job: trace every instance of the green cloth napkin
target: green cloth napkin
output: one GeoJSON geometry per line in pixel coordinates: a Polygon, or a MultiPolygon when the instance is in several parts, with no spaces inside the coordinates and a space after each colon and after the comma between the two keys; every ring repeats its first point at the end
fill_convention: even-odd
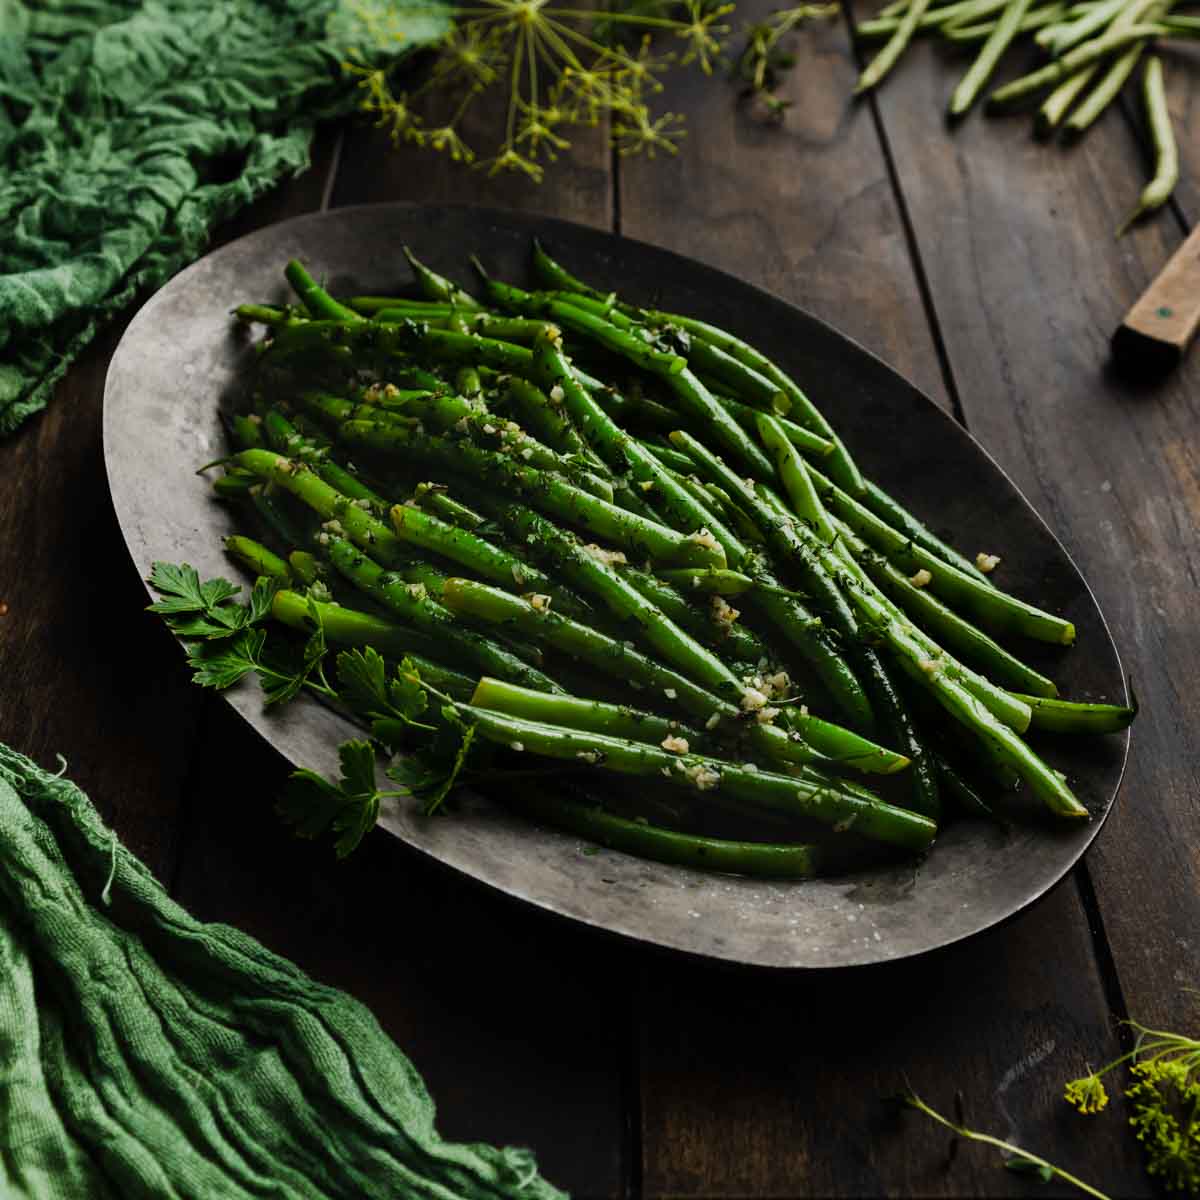
{"type": "Polygon", "coordinates": [[[0,1195],[41,1200],[305,1198],[377,1198],[550,1200],[564,1195],[541,1178],[529,1151],[444,1142],[434,1130],[434,1107],[416,1070],[358,1001],[317,983],[237,929],[197,921],[171,900],[146,867],[119,844],[78,787],[0,744],[0,1195]]]}
{"type": "Polygon", "coordinates": [[[145,291],[159,286],[204,250],[210,229],[282,178],[306,168],[314,121],[352,109],[362,94],[341,62],[351,52],[372,65],[385,65],[447,31],[450,10],[444,0],[0,0],[0,434],[9,433],[46,403],[54,385],[101,325],[145,291]]]}

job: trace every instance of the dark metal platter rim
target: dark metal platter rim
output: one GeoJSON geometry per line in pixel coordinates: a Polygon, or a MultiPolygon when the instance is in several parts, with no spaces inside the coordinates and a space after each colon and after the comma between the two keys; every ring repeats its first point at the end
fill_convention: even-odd
{"type": "MultiPolygon", "coordinates": [[[[115,369],[125,345],[169,298],[182,289],[213,260],[238,257],[249,245],[284,231],[318,227],[331,220],[381,220],[388,214],[456,216],[464,221],[517,230],[526,237],[536,234],[546,240],[597,242],[618,247],[622,255],[661,263],[656,277],[667,278],[678,274],[707,282],[712,289],[737,289],[750,294],[753,300],[848,347],[848,353],[875,364],[875,368],[922,397],[926,419],[932,409],[957,437],[964,438],[1021,502],[1077,581],[1113,655],[1122,691],[1126,688],[1115,645],[1093,592],[1063,546],[989,453],[968,432],[873,353],[816,316],[762,288],[751,285],[710,266],[654,246],[565,221],[461,205],[436,207],[406,204],[361,205],[297,218],[249,234],[216,250],[175,277],[139,310],[114,357],[105,386],[104,452],[111,493],[126,546],[135,562],[143,561],[145,546],[137,543],[120,497],[124,496],[118,444],[121,431],[110,399],[117,390],[115,369]]],[[[782,970],[792,969],[825,970],[879,963],[920,956],[956,944],[1008,922],[1058,885],[1087,851],[1112,812],[1127,762],[1129,738],[1125,733],[1106,802],[1074,844],[1056,863],[1054,872],[1020,898],[975,926],[930,944],[885,959],[877,955],[810,962],[745,956],[735,948],[720,951],[626,928],[584,912],[570,912],[554,901],[490,879],[444,857],[436,848],[415,841],[385,821],[386,828],[423,856],[515,899],[605,933],[652,944],[659,948],[733,965],[782,970]]],[[[295,761],[277,742],[257,714],[234,693],[226,696],[236,712],[286,758],[295,761]]],[[[565,835],[546,833],[561,841],[565,835]]]]}

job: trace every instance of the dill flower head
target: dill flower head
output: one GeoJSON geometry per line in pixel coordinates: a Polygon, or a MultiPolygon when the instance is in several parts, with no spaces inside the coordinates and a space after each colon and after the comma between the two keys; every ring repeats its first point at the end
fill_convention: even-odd
{"type": "Polygon", "coordinates": [[[1146,1153],[1148,1173],[1160,1178],[1167,1189],[1200,1197],[1200,1079],[1185,1060],[1160,1058],[1139,1063],[1131,1068],[1138,1080],[1125,1091],[1134,1111],[1129,1121],[1146,1153]]]}
{"type": "Polygon", "coordinates": [[[1065,1099],[1080,1112],[1086,1114],[1101,1112],[1108,1105],[1108,1095],[1101,1079],[1097,1074],[1093,1073],[1068,1082],[1065,1088],[1065,1099]]]}

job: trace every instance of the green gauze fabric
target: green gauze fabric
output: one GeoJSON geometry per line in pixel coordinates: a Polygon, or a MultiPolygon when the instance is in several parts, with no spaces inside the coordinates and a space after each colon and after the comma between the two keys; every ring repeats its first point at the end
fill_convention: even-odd
{"type": "Polygon", "coordinates": [[[314,121],[351,109],[362,95],[355,76],[340,65],[348,53],[379,66],[442,35],[449,26],[449,6],[441,0],[0,0],[0,434],[8,433],[45,404],[55,384],[102,323],[202,253],[211,228],[283,177],[306,167],[314,121]]]}
{"type": "Polygon", "coordinates": [[[0,1196],[41,1200],[216,1200],[318,1198],[454,1200],[562,1200],[563,1194],[542,1180],[528,1151],[444,1142],[433,1128],[433,1104],[414,1068],[360,1003],[305,976],[298,968],[231,927],[198,922],[170,899],[145,866],[118,844],[80,789],[0,744],[0,1196]]]}

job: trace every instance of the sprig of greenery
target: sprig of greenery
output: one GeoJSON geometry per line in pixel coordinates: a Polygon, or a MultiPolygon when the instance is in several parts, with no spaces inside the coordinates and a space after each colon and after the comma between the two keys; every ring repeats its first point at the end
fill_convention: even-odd
{"type": "MultiPolygon", "coordinates": [[[[1122,1064],[1134,1060],[1130,1070],[1134,1080],[1123,1093],[1132,1110],[1129,1122],[1145,1152],[1147,1173],[1160,1179],[1168,1190],[1200,1197],[1200,1040],[1172,1032],[1151,1029],[1131,1020],[1124,1023],[1138,1033],[1136,1047],[1099,1069],[1067,1082],[1063,1097],[1081,1113],[1092,1115],[1106,1109],[1109,1099],[1102,1077],[1122,1064]]],[[[961,1099],[957,1097],[958,1120],[953,1122],[932,1108],[910,1089],[895,1099],[919,1111],[964,1138],[990,1145],[1009,1154],[1004,1165],[1009,1169],[1036,1174],[1045,1181],[1059,1177],[1088,1194],[1103,1200],[1103,1193],[1037,1155],[966,1126],[961,1113],[961,1099]]]]}
{"type": "Polygon", "coordinates": [[[1057,1177],[1098,1200],[1110,1200],[1105,1194],[1061,1168],[1033,1153],[996,1137],[970,1128],[964,1124],[960,1114],[959,1121],[952,1121],[934,1109],[910,1089],[895,1098],[898,1102],[921,1112],[953,1132],[957,1137],[989,1145],[1007,1154],[1003,1164],[1007,1169],[1023,1173],[1035,1174],[1045,1182],[1057,1177]]]}
{"type": "Polygon", "coordinates": [[[314,630],[298,652],[291,645],[269,640],[261,624],[269,616],[278,581],[264,577],[256,579],[247,605],[236,600],[242,589],[221,576],[202,582],[191,564],[153,563],[148,582],[163,598],[147,607],[162,616],[173,632],[190,644],[187,658],[195,684],[215,690],[226,690],[251,673],[258,675],[267,705],[285,704],[306,687],[333,700],[337,695],[324,676],[322,666],[327,649],[318,609],[310,601],[309,614],[314,630]]]}
{"type": "Polygon", "coordinates": [[[780,119],[792,102],[781,98],[775,94],[784,77],[795,65],[796,55],[787,48],[785,38],[808,21],[828,19],[840,13],[840,2],[807,4],[773,11],[764,21],[745,26],[745,44],[736,61],[734,74],[744,86],[745,94],[755,99],[772,118],[780,119]]]}
{"type": "Polygon", "coordinates": [[[435,46],[436,57],[424,81],[410,91],[394,91],[386,68],[351,50],[343,67],[356,76],[363,95],[360,105],[392,139],[447,153],[455,161],[487,169],[490,175],[511,170],[540,183],[546,163],[571,146],[567,131],[598,124],[603,116],[611,120],[611,141],[620,154],[674,152],[685,131],[679,114],[652,112],[650,99],[663,89],[657,77],[670,66],[695,64],[707,74],[721,58],[722,40],[730,28],[722,20],[735,6],[710,0],[643,0],[606,10],[571,6],[570,0],[469,0],[456,6],[456,24],[435,46]],[[507,88],[507,114],[503,138],[493,154],[480,160],[460,133],[467,114],[483,96],[507,88]],[[655,51],[651,34],[669,35],[678,50],[655,51]],[[632,49],[617,34],[630,28],[643,34],[632,49]]]}

